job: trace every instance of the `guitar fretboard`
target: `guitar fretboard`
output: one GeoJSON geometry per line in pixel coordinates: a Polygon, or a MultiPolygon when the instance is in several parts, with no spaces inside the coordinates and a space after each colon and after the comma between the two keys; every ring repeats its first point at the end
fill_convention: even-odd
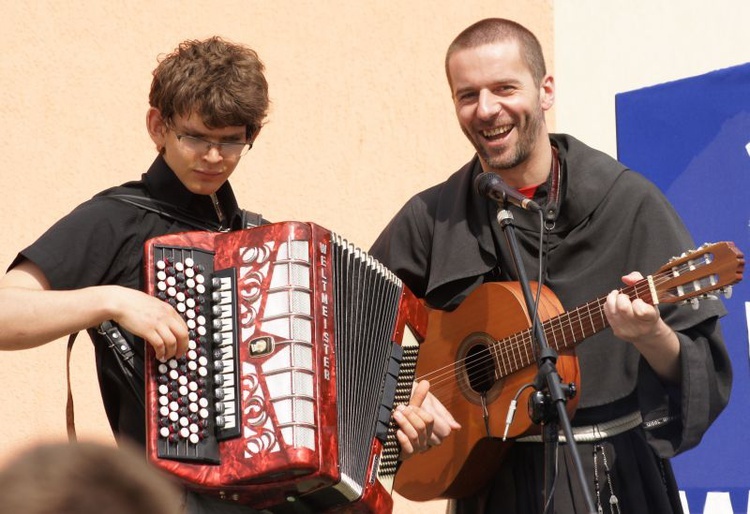
{"type": "MultiPolygon", "coordinates": [[[[631,301],[638,298],[650,305],[660,302],[673,303],[696,297],[741,280],[742,266],[737,270],[737,254],[742,257],[733,245],[725,243],[704,246],[701,250],[683,258],[669,266],[665,266],[652,276],[644,278],[633,285],[620,289],[620,293],[628,295],[631,301]]],[[[571,349],[579,343],[609,326],[603,308],[606,301],[605,295],[590,302],[552,318],[542,323],[543,332],[549,346],[557,351],[571,349]]],[[[536,362],[536,345],[533,339],[533,332],[530,328],[497,341],[489,349],[494,361],[498,379],[504,378],[536,362]]],[[[744,258],[739,262],[744,266],[744,258]]]]}
{"type": "MultiPolygon", "coordinates": [[[[606,295],[548,320],[542,323],[543,332],[549,346],[557,351],[566,350],[572,348],[587,338],[608,327],[609,324],[604,313],[603,306],[606,301],[606,295]]],[[[536,360],[536,344],[533,339],[533,332],[530,328],[498,341],[490,349],[499,375],[498,379],[503,378],[533,364],[536,360]]],[[[647,278],[635,285],[622,289],[621,292],[628,295],[631,299],[640,298],[652,305],[651,295],[647,283],[647,278]]]]}

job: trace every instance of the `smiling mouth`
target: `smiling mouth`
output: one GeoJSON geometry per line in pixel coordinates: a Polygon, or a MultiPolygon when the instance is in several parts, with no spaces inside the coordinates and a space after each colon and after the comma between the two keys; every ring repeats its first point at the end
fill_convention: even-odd
{"type": "Polygon", "coordinates": [[[513,125],[506,125],[494,128],[480,131],[480,133],[485,139],[492,140],[500,139],[510,132],[513,128],[513,125]]]}

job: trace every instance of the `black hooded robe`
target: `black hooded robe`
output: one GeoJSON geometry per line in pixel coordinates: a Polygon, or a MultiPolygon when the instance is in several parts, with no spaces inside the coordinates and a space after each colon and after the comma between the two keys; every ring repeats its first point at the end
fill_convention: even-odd
{"type": "MultiPolygon", "coordinates": [[[[717,319],[726,312],[720,300],[703,301],[697,311],[683,305],[660,306],[662,318],[677,332],[680,343],[681,384],[665,385],[631,344],[616,339],[608,328],[583,342],[576,349],[581,375],[581,397],[573,425],[601,423],[639,409],[645,425],[606,440],[604,445],[612,485],[621,513],[664,514],[682,511],[668,458],[698,444],[706,430],[727,404],[731,387],[731,368],[717,319]]],[[[545,282],[567,311],[622,287],[621,277],[636,269],[646,275],[656,271],[673,257],[695,247],[693,241],[673,207],[652,183],[608,156],[566,135],[553,134],[549,137],[558,151],[561,168],[561,188],[558,215],[549,234],[545,282]]],[[[482,171],[477,156],[442,183],[412,197],[379,236],[369,252],[397,274],[418,297],[424,298],[431,307],[451,310],[485,280],[518,280],[507,244],[496,218],[497,204],[476,194],[472,181],[482,171]]],[[[512,446],[499,471],[482,494],[456,502],[458,512],[518,514],[542,513],[543,444],[518,442],[512,446]]],[[[513,208],[514,222],[526,275],[535,281],[538,267],[539,215],[513,208]]],[[[555,503],[557,513],[586,512],[565,445],[561,445],[555,503]]],[[[591,493],[595,492],[593,444],[577,444],[590,484],[591,493]]],[[[603,512],[609,512],[611,492],[606,485],[601,454],[597,461],[603,512]]],[[[550,189],[548,184],[539,187],[533,199],[545,207],[550,189]]]]}

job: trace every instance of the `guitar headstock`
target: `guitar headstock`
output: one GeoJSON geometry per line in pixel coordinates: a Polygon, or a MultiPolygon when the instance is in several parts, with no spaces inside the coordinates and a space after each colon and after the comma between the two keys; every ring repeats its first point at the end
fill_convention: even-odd
{"type": "Polygon", "coordinates": [[[657,299],[652,303],[676,303],[707,296],[711,291],[720,291],[728,297],[731,292],[731,286],[743,279],[744,256],[740,250],[731,242],[704,243],[700,248],[686,253],[673,259],[649,278],[649,283],[652,294],[657,299]]]}

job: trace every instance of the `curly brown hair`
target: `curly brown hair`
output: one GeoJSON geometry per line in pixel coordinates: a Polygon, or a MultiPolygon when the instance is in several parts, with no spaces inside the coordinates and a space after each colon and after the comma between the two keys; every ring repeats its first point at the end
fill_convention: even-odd
{"type": "Polygon", "coordinates": [[[162,59],[154,71],[149,100],[151,106],[159,110],[164,120],[169,123],[175,115],[188,116],[194,113],[200,115],[204,124],[210,128],[221,128],[229,126],[246,126],[249,139],[262,127],[269,108],[268,84],[264,75],[264,66],[255,51],[245,46],[229,42],[217,36],[204,40],[188,40],[181,43],[176,50],[162,59]]]}

